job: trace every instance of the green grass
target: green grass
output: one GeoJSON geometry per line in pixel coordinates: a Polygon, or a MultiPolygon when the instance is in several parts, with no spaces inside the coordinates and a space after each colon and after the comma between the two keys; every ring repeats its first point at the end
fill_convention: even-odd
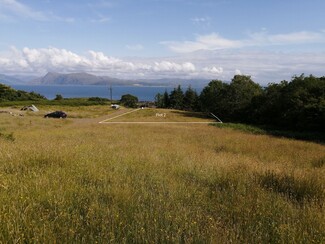
{"type": "Polygon", "coordinates": [[[267,131],[262,129],[255,126],[248,125],[244,124],[234,123],[218,123],[213,125],[220,128],[229,128],[246,132],[254,134],[267,134],[267,131]]]}
{"type": "MultiPolygon", "coordinates": [[[[0,137],[0,243],[51,243],[55,242],[64,243],[211,243],[325,243],[324,176],[325,147],[321,144],[247,133],[199,124],[148,124],[144,125],[98,124],[97,118],[115,113],[106,106],[66,106],[65,110],[74,116],[64,119],[43,119],[44,110],[56,110],[59,106],[42,105],[40,113],[26,113],[23,117],[0,113],[0,133],[7,135],[13,133],[14,141],[0,137]]],[[[190,119],[189,114],[170,110],[175,119],[190,119]]],[[[144,112],[142,120],[149,111],[144,112]]]]}

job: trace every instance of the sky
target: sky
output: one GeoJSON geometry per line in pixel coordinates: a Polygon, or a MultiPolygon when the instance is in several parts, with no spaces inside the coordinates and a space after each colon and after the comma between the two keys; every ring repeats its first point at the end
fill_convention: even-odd
{"type": "Polygon", "coordinates": [[[73,72],[86,72],[97,75],[106,75],[118,78],[137,79],[177,78],[192,79],[218,79],[228,81],[236,74],[250,75],[254,81],[263,84],[285,80],[290,80],[292,76],[302,74],[320,76],[325,76],[325,0],[319,0],[108,0],[0,0],[0,73],[10,75],[44,75],[48,72],[68,73],[73,72]]]}

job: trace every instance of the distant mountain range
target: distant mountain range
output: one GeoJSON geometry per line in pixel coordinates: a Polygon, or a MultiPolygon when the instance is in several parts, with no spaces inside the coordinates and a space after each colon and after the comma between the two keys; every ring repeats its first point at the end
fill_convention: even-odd
{"type": "Polygon", "coordinates": [[[0,83],[8,85],[12,85],[17,84],[15,85],[19,84],[17,85],[21,84],[24,84],[24,81],[13,76],[11,76],[0,74],[0,83]]]}
{"type": "Polygon", "coordinates": [[[110,77],[106,76],[96,76],[91,74],[85,73],[75,73],[63,74],[59,73],[49,72],[43,77],[38,78],[31,81],[31,83],[35,84],[50,85],[106,85],[110,84],[115,85],[130,85],[135,82],[134,81],[124,80],[110,77]]]}
{"type": "Polygon", "coordinates": [[[8,85],[102,85],[135,86],[176,86],[179,84],[184,87],[190,85],[194,87],[200,87],[205,86],[208,82],[208,80],[200,79],[174,79],[170,78],[164,79],[148,79],[134,80],[120,79],[107,76],[98,76],[86,73],[73,73],[65,74],[52,72],[48,72],[45,76],[41,77],[21,76],[12,76],[4,75],[0,74],[0,83],[8,85]]]}

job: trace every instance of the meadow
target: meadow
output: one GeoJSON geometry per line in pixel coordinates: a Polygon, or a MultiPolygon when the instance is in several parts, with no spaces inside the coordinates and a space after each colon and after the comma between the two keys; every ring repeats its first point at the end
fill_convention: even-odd
{"type": "MultiPolygon", "coordinates": [[[[0,243],[202,243],[325,243],[325,148],[322,144],[257,134],[205,124],[98,124],[99,121],[116,113],[107,106],[98,105],[86,106],[67,106],[63,108],[68,114],[68,119],[43,119],[45,112],[61,109],[59,105],[38,105],[41,111],[37,113],[27,112],[22,116],[13,116],[7,113],[0,113],[0,243]]],[[[160,109],[153,111],[146,110],[120,117],[120,121],[131,120],[148,121],[160,119],[155,117],[155,113],[165,113],[174,121],[208,121],[200,116],[178,111],[160,109]]],[[[17,108],[1,108],[18,114],[17,108]]]]}

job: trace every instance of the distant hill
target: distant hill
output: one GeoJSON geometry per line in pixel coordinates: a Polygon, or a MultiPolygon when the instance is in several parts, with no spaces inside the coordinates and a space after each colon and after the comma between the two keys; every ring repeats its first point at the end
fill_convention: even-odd
{"type": "Polygon", "coordinates": [[[8,85],[13,85],[15,84],[16,85],[25,83],[22,80],[15,77],[6,75],[0,74],[0,83],[8,85]]]}
{"type": "Polygon", "coordinates": [[[107,76],[98,76],[87,73],[72,73],[66,74],[50,72],[43,77],[38,78],[31,81],[31,83],[35,84],[50,85],[102,85],[139,86],[176,86],[180,84],[184,86],[192,85],[194,87],[202,87],[206,85],[209,81],[202,79],[170,79],[172,78],[164,79],[144,79],[134,80],[120,79],[107,76]]]}
{"type": "Polygon", "coordinates": [[[23,84],[29,84],[27,83],[35,79],[39,78],[39,76],[35,75],[14,75],[10,76],[13,77],[23,82],[25,83],[23,84]]]}
{"type": "Polygon", "coordinates": [[[43,77],[32,80],[33,85],[34,84],[53,85],[110,85],[108,84],[115,85],[132,85],[136,82],[135,81],[129,80],[124,80],[110,77],[106,76],[98,76],[86,73],[74,73],[64,74],[52,72],[49,72],[43,77]]]}

